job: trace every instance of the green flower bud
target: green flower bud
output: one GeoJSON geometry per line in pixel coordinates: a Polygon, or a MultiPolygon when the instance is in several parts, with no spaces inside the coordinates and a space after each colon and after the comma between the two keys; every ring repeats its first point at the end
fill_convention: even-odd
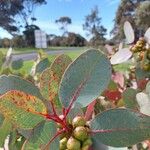
{"type": "Polygon", "coordinates": [[[87,145],[85,146],[84,146],[80,149],[83,150],[89,150],[89,147],[91,147],[87,145]]]}
{"type": "Polygon", "coordinates": [[[150,63],[145,63],[142,67],[144,71],[150,71],[150,63]]]}
{"type": "Polygon", "coordinates": [[[83,126],[87,123],[86,122],[84,118],[80,116],[76,116],[73,120],[72,123],[73,127],[83,126]]]}
{"type": "Polygon", "coordinates": [[[77,126],[73,132],[74,137],[79,140],[82,141],[83,141],[88,138],[88,133],[86,128],[82,126],[79,126],[78,128],[77,126]]]}
{"type": "Polygon", "coordinates": [[[67,142],[67,149],[72,150],[80,150],[81,145],[80,141],[79,141],[76,139],[72,137],[70,137],[67,142]]]}
{"type": "Polygon", "coordinates": [[[64,137],[64,138],[60,140],[59,144],[60,148],[60,150],[65,150],[67,147],[67,138],[64,137]]]}

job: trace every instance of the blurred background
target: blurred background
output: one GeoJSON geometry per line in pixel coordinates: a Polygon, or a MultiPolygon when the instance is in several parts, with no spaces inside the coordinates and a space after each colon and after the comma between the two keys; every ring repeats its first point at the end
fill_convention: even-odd
{"type": "Polygon", "coordinates": [[[84,47],[99,47],[108,44],[112,45],[117,43],[124,38],[123,29],[123,24],[127,19],[131,23],[134,28],[137,37],[142,36],[150,25],[150,0],[84,0],[0,0],[0,46],[1,50],[5,51],[5,48],[14,47],[14,50],[21,52],[32,52],[36,50],[35,48],[45,48],[48,50],[55,50],[68,47],[77,47],[75,48],[84,47]],[[42,38],[46,44],[44,47],[36,45],[36,36],[40,36],[35,34],[35,30],[41,31],[41,36],[42,37],[37,37],[38,44],[40,42],[38,38],[42,38]]]}

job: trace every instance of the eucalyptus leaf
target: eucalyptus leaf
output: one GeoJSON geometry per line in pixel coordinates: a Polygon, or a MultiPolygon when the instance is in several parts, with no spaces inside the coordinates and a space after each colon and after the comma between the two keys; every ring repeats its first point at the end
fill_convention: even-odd
{"type": "Polygon", "coordinates": [[[150,78],[150,71],[145,71],[139,67],[137,67],[135,71],[136,78],[137,80],[141,80],[146,78],[150,78]]]}
{"type": "Polygon", "coordinates": [[[132,52],[128,49],[130,48],[125,48],[121,49],[114,54],[111,58],[110,60],[112,65],[114,65],[122,63],[128,61],[126,60],[130,60],[128,59],[132,56],[132,52]]]}
{"type": "Polygon", "coordinates": [[[126,147],[119,148],[117,147],[105,146],[107,145],[102,144],[100,140],[96,138],[93,137],[92,139],[93,143],[92,148],[95,150],[100,150],[98,149],[103,150],[128,150],[128,148],[126,147]]]}
{"type": "MultiPolygon", "coordinates": [[[[33,149],[34,150],[38,150],[43,148],[43,150],[48,143],[53,137],[56,133],[56,124],[52,121],[45,121],[47,122],[42,122],[37,125],[32,131],[31,135],[30,135],[29,139],[26,140],[22,148],[22,150],[29,150],[33,149]]],[[[49,149],[56,150],[60,149],[59,148],[59,144],[57,140],[58,139],[54,140],[49,146],[49,149]]]]}
{"type": "Polygon", "coordinates": [[[19,104],[15,104],[13,100],[11,98],[11,94],[10,96],[8,92],[8,97],[7,95],[5,96],[6,95],[1,96],[0,101],[0,113],[2,113],[6,119],[7,118],[14,126],[14,127],[22,129],[31,129],[37,125],[37,124],[43,120],[45,120],[45,118],[43,118],[40,114],[33,112],[28,112],[28,110],[26,110],[22,108],[21,108],[19,104]]]}
{"type": "Polygon", "coordinates": [[[13,130],[9,135],[9,150],[21,150],[21,148],[25,140],[25,138],[21,135],[18,134],[17,130],[13,130]]]}
{"type": "Polygon", "coordinates": [[[50,66],[50,60],[49,62],[48,58],[45,58],[39,62],[36,66],[36,71],[34,72],[38,73],[41,73],[47,68],[50,66]]]}
{"type": "Polygon", "coordinates": [[[3,147],[7,136],[8,136],[12,129],[12,125],[10,121],[8,120],[10,119],[4,119],[2,126],[0,126],[0,147],[3,147]]]}
{"type": "Polygon", "coordinates": [[[148,44],[150,44],[150,26],[145,33],[144,36],[148,44]]]}
{"type": "Polygon", "coordinates": [[[12,69],[17,70],[18,70],[23,67],[23,60],[21,59],[17,60],[16,60],[11,63],[11,65],[12,69]]]}
{"type": "Polygon", "coordinates": [[[68,107],[72,101],[76,101],[76,102],[81,104],[83,107],[86,106],[96,98],[106,89],[109,82],[111,78],[111,66],[109,61],[105,55],[103,54],[98,50],[97,50],[92,49],[85,52],[78,57],[74,62],[69,65],[65,72],[63,76],[60,84],[59,95],[61,101],[64,106],[64,107],[68,107]]]}
{"type": "Polygon", "coordinates": [[[125,107],[128,108],[133,109],[137,109],[137,104],[136,97],[137,91],[136,90],[131,88],[127,88],[123,93],[123,100],[125,104],[125,107]]]}
{"type": "Polygon", "coordinates": [[[69,119],[73,120],[73,118],[75,118],[77,116],[84,116],[84,111],[83,113],[82,106],[80,104],[76,103],[74,107],[70,110],[69,115],[68,114],[69,119]]]}
{"type": "Polygon", "coordinates": [[[1,126],[2,125],[4,120],[4,116],[0,113],[0,128],[1,126]]]}
{"type": "Polygon", "coordinates": [[[20,77],[12,75],[6,76],[7,75],[3,75],[1,76],[0,77],[0,95],[2,95],[10,91],[14,90],[21,91],[27,94],[29,94],[33,96],[37,97],[42,100],[43,99],[42,95],[41,95],[39,90],[38,87],[37,87],[32,83],[28,81],[23,79],[20,77]]]}
{"type": "Polygon", "coordinates": [[[91,127],[93,134],[91,135],[95,138],[100,140],[103,144],[115,147],[126,147],[140,142],[150,138],[150,116],[145,115],[135,111],[128,109],[113,109],[106,111],[97,115],[91,122],[91,127]]]}
{"type": "Polygon", "coordinates": [[[40,90],[42,94],[45,98],[45,99],[49,101],[53,101],[54,102],[56,106],[60,106],[60,102],[58,96],[59,82],[60,84],[61,78],[65,70],[71,62],[71,58],[69,56],[62,54],[55,58],[54,62],[51,65],[51,66],[43,71],[40,77],[40,90]]]}
{"type": "Polygon", "coordinates": [[[137,94],[136,97],[138,104],[140,108],[140,112],[142,113],[150,116],[150,97],[148,96],[149,95],[142,92],[141,92],[137,94]]]}
{"type": "Polygon", "coordinates": [[[126,37],[127,43],[129,44],[133,43],[135,38],[134,31],[130,23],[131,22],[126,21],[124,24],[124,33],[126,37]]]}

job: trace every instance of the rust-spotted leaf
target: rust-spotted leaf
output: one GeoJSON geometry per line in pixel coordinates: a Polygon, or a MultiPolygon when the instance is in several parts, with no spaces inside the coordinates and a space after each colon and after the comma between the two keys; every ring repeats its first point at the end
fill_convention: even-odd
{"type": "Polygon", "coordinates": [[[42,100],[43,98],[38,88],[39,87],[37,87],[32,83],[18,76],[11,75],[7,76],[6,75],[2,75],[1,77],[0,75],[0,95],[2,95],[10,91],[14,90],[18,91],[22,91],[23,92],[37,97],[42,100]]]}
{"type": "Polygon", "coordinates": [[[51,65],[51,67],[47,69],[42,73],[40,83],[40,87],[42,95],[48,100],[53,101],[57,103],[58,101],[58,89],[61,78],[64,72],[67,67],[71,62],[71,58],[68,56],[63,54],[59,56],[58,56],[51,65]]]}
{"type": "Polygon", "coordinates": [[[2,113],[3,114],[5,118],[9,119],[12,124],[16,127],[18,128],[29,129],[33,128],[35,125],[43,120],[45,119],[39,115],[41,114],[39,113],[46,113],[46,109],[44,105],[41,101],[34,97],[29,95],[27,95],[24,93],[19,92],[15,93],[17,91],[11,91],[0,97],[0,113],[2,113]],[[19,97],[20,96],[22,97],[19,97]]]}
{"type": "Polygon", "coordinates": [[[16,107],[19,107],[27,111],[29,111],[35,113],[39,112],[42,113],[46,113],[46,108],[44,104],[43,104],[41,100],[40,101],[37,97],[24,93],[25,92],[15,91],[10,91],[8,95],[9,96],[9,100],[10,100],[16,105],[18,106],[16,107]]]}

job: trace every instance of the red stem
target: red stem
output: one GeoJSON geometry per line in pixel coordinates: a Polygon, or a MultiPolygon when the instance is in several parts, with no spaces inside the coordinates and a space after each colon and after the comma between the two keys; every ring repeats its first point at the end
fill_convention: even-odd
{"type": "Polygon", "coordinates": [[[47,120],[48,119],[51,119],[56,122],[62,124],[62,125],[65,129],[67,126],[65,122],[63,121],[65,120],[60,119],[56,111],[53,101],[50,101],[51,107],[52,107],[53,115],[49,114],[46,115],[47,120]]]}

